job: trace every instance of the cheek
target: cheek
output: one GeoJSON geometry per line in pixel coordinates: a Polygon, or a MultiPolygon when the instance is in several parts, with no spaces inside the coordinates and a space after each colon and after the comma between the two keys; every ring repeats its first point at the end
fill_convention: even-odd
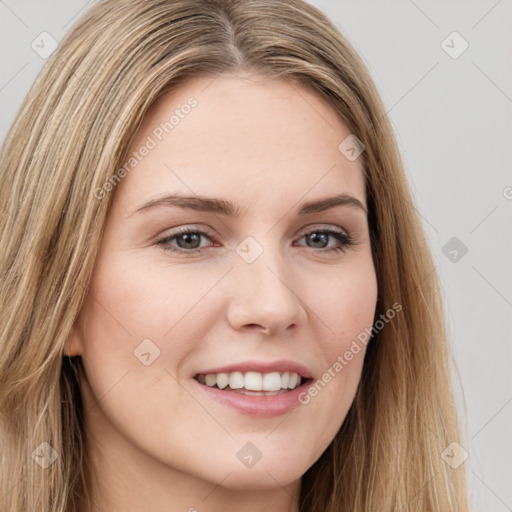
{"type": "Polygon", "coordinates": [[[109,338],[103,342],[124,351],[127,347],[133,351],[142,340],[150,339],[162,349],[180,351],[181,332],[190,344],[189,330],[193,330],[200,335],[204,316],[196,313],[209,302],[205,298],[225,272],[211,270],[203,272],[193,270],[192,266],[172,264],[166,265],[161,260],[138,260],[129,255],[120,254],[107,261],[99,261],[91,287],[91,292],[88,301],[89,326],[94,330],[88,338],[94,340],[100,336],[109,338]]]}
{"type": "Polygon", "coordinates": [[[305,436],[322,436],[324,447],[331,441],[343,422],[355,396],[360,380],[367,344],[369,340],[374,318],[378,291],[376,276],[372,262],[368,261],[368,265],[355,266],[340,273],[338,277],[327,280],[322,278],[323,286],[314,288],[309,284],[308,304],[319,319],[318,324],[323,336],[318,336],[317,353],[318,359],[323,361],[321,373],[299,399],[306,409],[310,408],[309,414],[316,419],[312,431],[303,432],[305,436]],[[316,429],[316,425],[324,425],[320,432],[316,429]]]}
{"type": "Polygon", "coordinates": [[[100,257],[96,266],[93,280],[79,319],[81,332],[82,358],[91,390],[96,398],[106,396],[118,398],[110,404],[114,410],[121,404],[132,404],[138,407],[150,407],[146,396],[154,397],[160,392],[168,399],[171,394],[178,402],[182,388],[170,377],[179,374],[180,366],[208,335],[216,311],[212,311],[213,305],[207,299],[207,295],[221,278],[224,273],[214,271],[196,272],[178,265],[162,268],[162,261],[151,263],[133,260],[128,256],[116,255],[110,259],[100,257]]]}
{"type": "Polygon", "coordinates": [[[316,279],[316,287],[314,278],[306,284],[308,291],[308,304],[314,314],[324,326],[325,336],[321,337],[322,343],[322,350],[326,358],[325,362],[331,364],[340,355],[350,348],[352,341],[357,339],[367,329],[372,327],[376,308],[378,292],[376,273],[370,255],[357,261],[354,258],[354,264],[348,264],[330,275],[316,279]]]}
{"type": "MultiPolygon", "coordinates": [[[[207,326],[197,321],[193,307],[212,286],[206,279],[190,281],[188,273],[178,270],[156,273],[157,265],[139,265],[119,257],[114,261],[98,260],[90,290],[80,316],[82,355],[86,378],[82,383],[87,407],[91,410],[91,417],[102,431],[109,432],[105,417],[136,444],[142,442],[158,452],[158,440],[169,438],[174,433],[179,438],[187,416],[201,417],[204,413],[193,401],[190,408],[182,414],[170,413],[179,409],[179,404],[190,403],[189,396],[176,380],[176,371],[180,363],[197,347],[193,340],[206,338],[207,326]],[[149,439],[144,441],[144,432],[151,432],[149,439]],[[93,405],[97,400],[99,407],[93,405]]],[[[211,282],[216,282],[215,276],[211,276],[211,282]]]]}

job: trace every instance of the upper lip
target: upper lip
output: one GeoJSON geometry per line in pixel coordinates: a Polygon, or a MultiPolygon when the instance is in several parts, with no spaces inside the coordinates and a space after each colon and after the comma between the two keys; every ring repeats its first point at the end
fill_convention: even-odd
{"type": "Polygon", "coordinates": [[[281,372],[279,373],[290,372],[294,372],[305,378],[311,378],[311,373],[308,368],[301,364],[290,360],[278,360],[270,362],[258,361],[245,361],[211,368],[197,372],[196,375],[201,375],[224,373],[230,373],[238,371],[243,372],[247,372],[252,371],[262,373],[281,372]]]}

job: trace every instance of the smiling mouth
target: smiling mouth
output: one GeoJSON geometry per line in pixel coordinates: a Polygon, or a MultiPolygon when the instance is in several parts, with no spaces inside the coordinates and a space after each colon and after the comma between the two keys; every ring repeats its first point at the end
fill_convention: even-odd
{"type": "Polygon", "coordinates": [[[287,393],[295,389],[308,380],[295,372],[277,372],[263,373],[248,371],[250,372],[239,372],[208,374],[199,374],[194,377],[199,383],[218,390],[227,391],[253,396],[272,396],[287,393]]]}

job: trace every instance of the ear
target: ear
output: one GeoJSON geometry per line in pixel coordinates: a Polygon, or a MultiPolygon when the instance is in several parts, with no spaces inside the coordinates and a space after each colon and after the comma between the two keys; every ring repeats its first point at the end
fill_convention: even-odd
{"type": "Polygon", "coordinates": [[[82,355],[82,348],[81,339],[78,332],[77,333],[76,325],[73,325],[72,329],[69,336],[64,345],[64,355],[69,357],[78,355],[82,355]]]}

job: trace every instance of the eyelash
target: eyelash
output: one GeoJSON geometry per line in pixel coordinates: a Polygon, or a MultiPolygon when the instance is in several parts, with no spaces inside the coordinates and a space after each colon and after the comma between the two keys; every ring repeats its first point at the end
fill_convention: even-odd
{"type": "MultiPolygon", "coordinates": [[[[184,254],[193,254],[202,252],[204,248],[202,249],[190,249],[190,250],[178,248],[178,249],[170,247],[169,242],[182,236],[188,234],[196,234],[211,239],[209,234],[199,229],[187,228],[182,228],[174,233],[156,240],[155,244],[162,246],[163,251],[169,251],[184,254]]],[[[347,233],[330,228],[326,228],[324,229],[315,229],[305,233],[299,238],[301,239],[308,235],[315,233],[320,234],[324,234],[336,238],[341,244],[341,246],[327,249],[318,249],[318,252],[324,253],[339,252],[345,252],[349,246],[355,245],[354,239],[347,233]]]]}

